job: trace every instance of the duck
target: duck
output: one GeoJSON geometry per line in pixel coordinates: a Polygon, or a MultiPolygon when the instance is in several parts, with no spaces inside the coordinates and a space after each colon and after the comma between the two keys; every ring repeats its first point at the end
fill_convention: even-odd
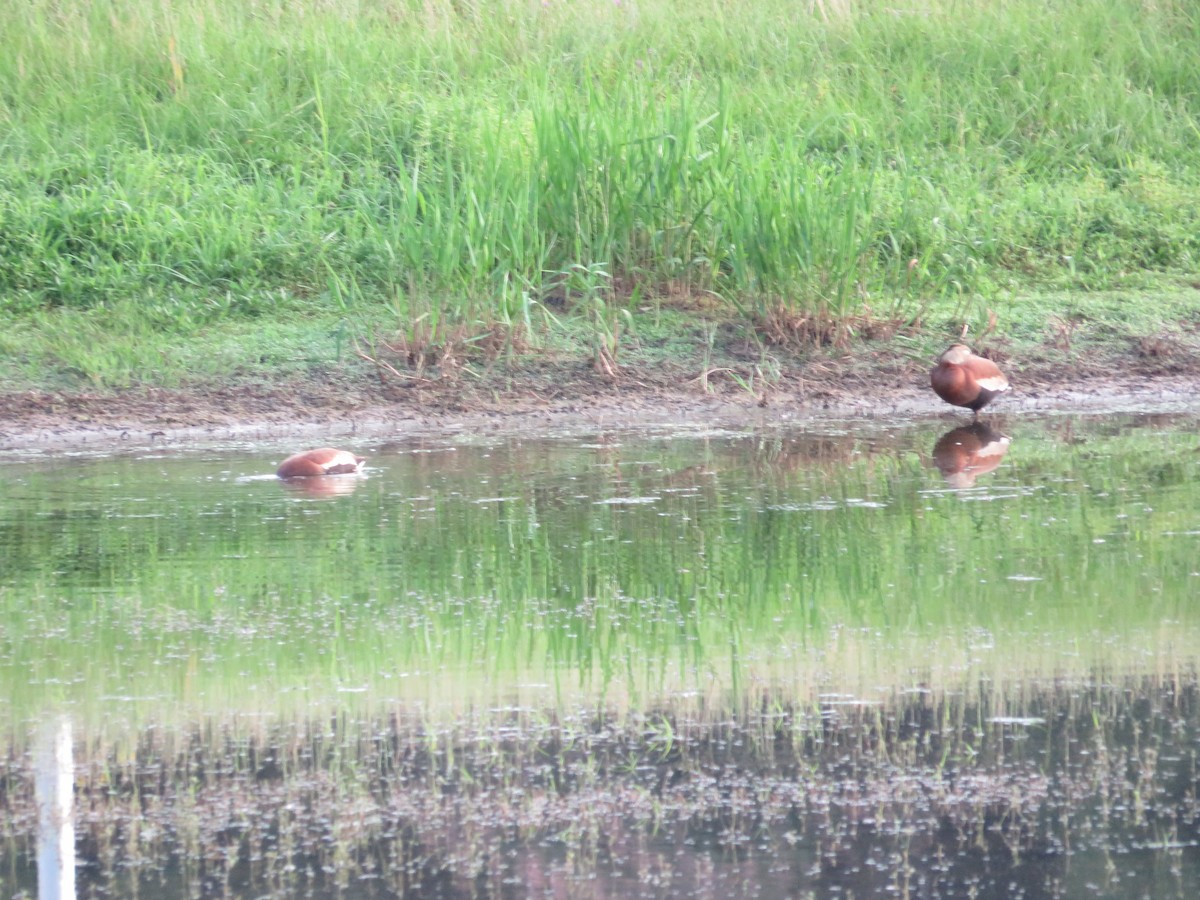
{"type": "Polygon", "coordinates": [[[278,477],[285,479],[326,475],[357,474],[361,472],[366,460],[346,450],[325,447],[296,453],[284,460],[279,466],[276,473],[278,477]]]}
{"type": "Polygon", "coordinates": [[[934,463],[942,474],[948,486],[957,489],[974,487],[978,477],[990,473],[1000,466],[1011,444],[1011,438],[980,422],[974,422],[969,425],[955,428],[942,435],[934,446],[932,454],[934,463]]]}
{"type": "Polygon", "coordinates": [[[1010,390],[1009,381],[994,362],[973,353],[969,347],[963,344],[953,344],[941,355],[930,377],[931,386],[937,395],[949,404],[971,409],[977,419],[980,410],[1000,394],[1010,390]]]}

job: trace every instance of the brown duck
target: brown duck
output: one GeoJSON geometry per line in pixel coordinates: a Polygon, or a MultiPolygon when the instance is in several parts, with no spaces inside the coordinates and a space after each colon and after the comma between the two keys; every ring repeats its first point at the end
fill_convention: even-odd
{"type": "Polygon", "coordinates": [[[365,458],[356,456],[348,451],[325,447],[297,453],[284,460],[279,466],[276,474],[281,478],[287,479],[291,478],[343,474],[354,474],[361,471],[365,463],[365,458]]]}
{"type": "Polygon", "coordinates": [[[930,379],[933,390],[948,403],[970,409],[976,414],[998,395],[1011,389],[1009,381],[994,362],[976,355],[964,344],[954,344],[941,355],[930,379]]]}

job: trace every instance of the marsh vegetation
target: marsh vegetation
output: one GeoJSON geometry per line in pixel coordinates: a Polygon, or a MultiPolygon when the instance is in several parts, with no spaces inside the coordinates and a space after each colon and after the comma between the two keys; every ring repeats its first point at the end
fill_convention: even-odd
{"type": "Polygon", "coordinates": [[[1089,0],[889,4],[757,2],[351,2],[60,3],[36,0],[0,10],[0,313],[5,320],[0,350],[31,384],[156,385],[321,371],[358,361],[351,347],[398,369],[538,350],[577,352],[610,369],[630,333],[693,342],[710,321],[773,345],[859,339],[908,327],[938,343],[967,323],[984,332],[994,312],[1006,337],[1057,343],[1119,337],[1154,340],[1162,353],[1188,341],[1182,322],[1193,320],[1200,180],[1196,146],[1200,19],[1192,3],[1089,0]]]}
{"type": "Polygon", "coordinates": [[[64,734],[80,896],[736,896],[1195,897],[1200,891],[1197,791],[1200,491],[1195,414],[991,417],[984,430],[886,419],[779,423],[771,392],[846,374],[873,402],[914,378],[963,330],[1029,395],[1032,380],[1199,371],[1200,6],[1175,0],[948,2],[326,0],[34,0],[0,5],[0,410],[6,422],[0,512],[0,891],[18,897],[35,890],[43,730],[64,734]],[[366,476],[285,484],[269,475],[291,445],[160,445],[161,429],[94,454],[60,442],[43,458],[8,427],[132,410],[147,430],[206,419],[204,398],[235,416],[388,403],[403,415],[426,404],[544,404],[600,385],[631,422],[669,389],[703,396],[721,385],[771,410],[726,429],[696,415],[684,426],[546,431],[361,432],[348,448],[369,458],[366,476]]]}

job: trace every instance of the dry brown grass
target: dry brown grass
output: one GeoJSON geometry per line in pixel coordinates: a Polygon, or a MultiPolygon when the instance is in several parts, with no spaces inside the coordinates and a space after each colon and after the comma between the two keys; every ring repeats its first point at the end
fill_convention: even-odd
{"type": "Polygon", "coordinates": [[[386,339],[378,336],[354,342],[354,353],[376,367],[381,383],[394,379],[407,383],[456,377],[468,362],[492,363],[505,351],[521,354],[529,350],[528,336],[523,325],[507,325],[498,322],[482,325],[431,326],[419,321],[411,328],[386,339]]]}
{"type": "Polygon", "coordinates": [[[755,321],[756,329],[766,342],[775,346],[797,350],[816,348],[846,349],[856,340],[884,340],[892,337],[904,328],[905,322],[899,318],[875,316],[869,309],[862,314],[844,317],[835,317],[831,315],[801,313],[777,305],[755,321]]]}

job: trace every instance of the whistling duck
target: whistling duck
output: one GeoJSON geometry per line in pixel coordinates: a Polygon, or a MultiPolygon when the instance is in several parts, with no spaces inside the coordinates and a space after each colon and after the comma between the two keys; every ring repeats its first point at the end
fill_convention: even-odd
{"type": "Polygon", "coordinates": [[[1008,380],[993,361],[975,355],[966,345],[954,344],[941,355],[936,366],[931,373],[931,386],[938,396],[950,404],[971,409],[975,415],[998,395],[1011,389],[1008,380]]]}
{"type": "Polygon", "coordinates": [[[933,447],[933,459],[948,485],[954,488],[968,488],[974,486],[977,477],[991,472],[999,466],[1008,450],[1011,438],[979,422],[956,428],[945,433],[933,447]]]}
{"type": "Polygon", "coordinates": [[[277,469],[278,477],[287,479],[301,477],[346,474],[354,474],[360,472],[366,460],[347,451],[327,447],[298,453],[284,460],[277,469]]]}

